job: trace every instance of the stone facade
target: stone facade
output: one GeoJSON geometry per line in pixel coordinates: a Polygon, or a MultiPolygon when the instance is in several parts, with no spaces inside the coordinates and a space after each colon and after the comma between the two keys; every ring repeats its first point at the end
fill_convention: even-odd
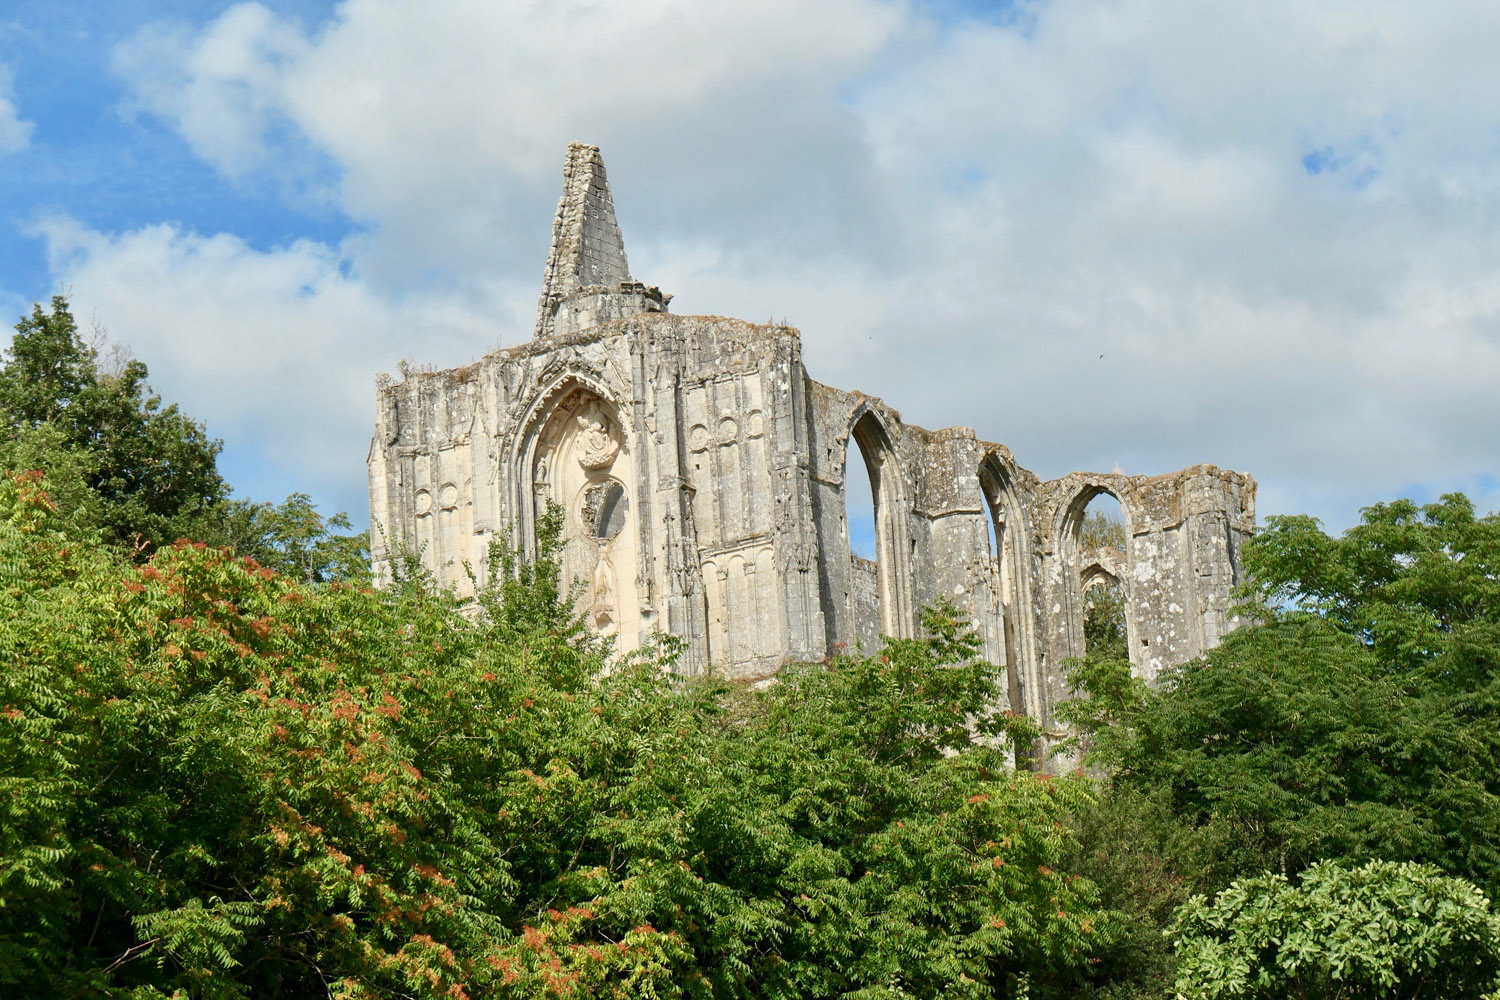
{"type": "Polygon", "coordinates": [[[1230,590],[1238,581],[1238,546],[1254,531],[1254,480],[1207,464],[1158,477],[1076,473],[1045,483],[1017,464],[1008,449],[961,427],[933,431],[909,425],[881,399],[816,383],[803,367],[800,334],[790,327],[667,313],[669,296],[632,279],[598,149],[571,145],[533,339],[461,368],[379,383],[377,427],[368,460],[376,575],[389,580],[394,545],[415,549],[440,580],[463,591],[484,574],[491,540],[533,547],[537,518],[554,502],[565,515],[564,573],[591,625],[630,649],[657,629],[682,638],[685,670],[714,667],[735,678],[762,678],[790,661],[823,659],[853,645],[876,649],[882,635],[913,635],[922,606],[947,595],[969,612],[993,661],[1007,666],[1011,707],[1046,722],[1066,690],[1060,664],[1083,651],[1083,593],[1101,581],[1118,582],[1125,598],[1131,661],[1146,679],[1216,644],[1229,627],[1230,590]],[[876,558],[851,555],[845,499],[845,455],[851,439],[865,460],[875,501],[876,558]],[[1127,549],[1080,551],[1080,524],[1089,501],[1102,492],[1120,500],[1127,549]]]}

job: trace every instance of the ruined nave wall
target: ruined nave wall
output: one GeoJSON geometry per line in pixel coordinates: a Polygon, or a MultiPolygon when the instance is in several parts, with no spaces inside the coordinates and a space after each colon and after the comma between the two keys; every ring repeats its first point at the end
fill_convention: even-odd
{"type": "Polygon", "coordinates": [[[858,644],[869,650],[879,634],[913,635],[920,608],[946,596],[965,610],[984,639],[986,656],[1008,669],[1012,708],[1050,721],[1054,704],[1070,695],[1064,667],[1069,658],[1083,656],[1084,587],[1101,575],[1122,587],[1133,672],[1152,683],[1163,668],[1186,661],[1216,644],[1235,623],[1230,616],[1231,591],[1239,581],[1239,546],[1254,530],[1254,481],[1208,464],[1157,477],[1077,473],[1046,483],[1017,464],[1005,446],[980,440],[965,426],[932,431],[902,423],[899,414],[875,398],[810,382],[812,465],[828,596],[830,649],[858,644]],[[849,554],[844,457],[851,438],[872,471],[878,558],[868,561],[849,554]],[[1086,553],[1079,550],[1079,531],[1088,502],[1103,492],[1121,501],[1128,542],[1123,553],[1086,553]]]}
{"type": "Polygon", "coordinates": [[[818,384],[804,372],[796,330],[724,319],[650,313],[492,353],[474,365],[383,384],[370,465],[376,573],[389,580],[397,543],[416,551],[441,582],[465,593],[486,574],[491,540],[527,550],[549,500],[566,515],[565,579],[580,590],[579,610],[628,649],[657,629],[683,638],[687,670],[713,664],[731,676],[763,677],[789,662],[878,647],[881,635],[915,635],[921,607],[949,597],[967,613],[984,640],[986,657],[1008,668],[1011,707],[1045,720],[1068,690],[1062,664],[1082,652],[1083,590],[1092,573],[1118,579],[1125,597],[1131,655],[1137,674],[1147,679],[1217,643],[1229,627],[1229,592],[1238,580],[1238,549],[1254,528],[1254,481],[1207,465],[1156,478],[1076,473],[1048,483],[1016,464],[1008,450],[962,427],[932,431],[909,425],[879,399],[818,384]],[[851,440],[875,475],[877,559],[855,558],[849,548],[845,456],[851,440]],[[1078,550],[1077,531],[1088,501],[1101,492],[1119,498],[1126,519],[1128,550],[1106,565],[1078,550]]]}

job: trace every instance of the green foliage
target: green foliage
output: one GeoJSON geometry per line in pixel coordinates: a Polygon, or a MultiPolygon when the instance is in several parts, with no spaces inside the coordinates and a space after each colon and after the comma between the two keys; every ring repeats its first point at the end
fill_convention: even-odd
{"type": "Polygon", "coordinates": [[[1102,584],[1089,588],[1085,595],[1084,635],[1086,653],[1098,661],[1108,660],[1128,663],[1129,658],[1125,604],[1121,589],[1118,584],[1102,584]]]}
{"type": "Polygon", "coordinates": [[[1098,886],[1102,905],[1120,913],[1121,936],[1110,948],[1103,950],[1088,982],[1074,994],[1075,1000],[1124,1000],[1128,998],[1159,998],[1170,994],[1176,974],[1176,959],[1162,933],[1178,907],[1187,902],[1211,874],[1212,860],[1223,852],[1224,827],[1201,827],[1178,822],[1171,809],[1169,795],[1118,784],[1105,787],[1097,800],[1074,813],[1070,825],[1076,833],[1064,866],[1098,886]]]}
{"type": "Polygon", "coordinates": [[[417,585],[376,592],[337,583],[316,586],[200,543],[162,547],[141,567],[64,530],[36,475],[0,485],[0,989],[9,997],[279,996],[1068,997],[1122,930],[1091,884],[1063,867],[1076,852],[1064,820],[1091,802],[1090,781],[1018,774],[1006,767],[1005,719],[993,716],[995,672],[951,607],[929,613],[925,639],[892,640],[883,654],[793,669],[762,691],[676,676],[669,643],[621,658],[579,628],[545,540],[537,563],[502,559],[476,615],[417,585]]]}
{"type": "Polygon", "coordinates": [[[369,583],[369,533],[349,534],[350,518],[342,512],[324,518],[306,493],[292,493],[280,506],[235,499],[216,506],[189,530],[189,537],[229,547],[233,552],[310,584],[332,582],[369,583]]]}
{"type": "Polygon", "coordinates": [[[83,342],[63,296],[55,296],[49,314],[38,305],[16,325],[16,333],[0,367],[0,420],[6,427],[7,444],[0,446],[0,469],[42,468],[50,471],[65,510],[84,527],[101,531],[108,540],[142,553],[184,534],[184,529],[225,498],[228,491],[215,466],[220,443],[208,439],[202,427],[170,405],[165,407],[146,382],[148,371],[142,361],[127,360],[113,373],[101,370],[97,349],[83,342]]]}
{"type": "MultiPolygon", "coordinates": [[[[1068,669],[1077,697],[1057,710],[1077,734],[1069,745],[1110,775],[1110,790],[1074,821],[1087,851],[1072,865],[1100,886],[1104,904],[1161,927],[1163,906],[1186,893],[1213,893],[1235,880],[1271,871],[1292,877],[1325,859],[1356,864],[1372,857],[1431,864],[1493,893],[1500,890],[1500,527],[1497,517],[1478,518],[1464,498],[1451,496],[1424,508],[1404,501],[1368,509],[1361,524],[1335,540],[1306,518],[1277,518],[1242,551],[1261,603],[1238,609],[1249,624],[1227,635],[1221,646],[1165,675],[1154,691],[1132,678],[1125,660],[1106,654],[1108,635],[1068,669]]],[[[1173,960],[1141,936],[1132,955],[1105,955],[1114,996],[1160,996],[1173,960]]]]}
{"type": "Polygon", "coordinates": [[[141,561],[162,545],[182,537],[228,547],[267,566],[311,583],[332,581],[363,582],[369,578],[368,535],[349,533],[350,521],[343,512],[323,519],[306,494],[295,493],[279,506],[233,499],[215,464],[222,444],[208,439],[203,427],[160,400],[147,383],[147,366],[117,350],[107,360],[79,334],[65,298],[57,296],[46,313],[39,304],[19,324],[0,371],[0,472],[43,471],[59,526],[81,540],[97,535],[141,561]]]}
{"type": "Polygon", "coordinates": [[[1379,669],[1379,663],[1359,643],[1321,619],[1302,616],[1231,634],[1223,646],[1181,670],[1170,693],[1149,695],[1126,728],[1098,737],[1095,747],[1118,767],[1117,780],[1141,787],[1170,787],[1177,815],[1186,822],[1226,822],[1238,831],[1233,856],[1220,860],[1231,872],[1246,873],[1266,868],[1292,872],[1320,858],[1384,857],[1431,861],[1491,885],[1500,873],[1494,863],[1500,836],[1491,753],[1434,699],[1407,694],[1379,669]]]}
{"type": "Polygon", "coordinates": [[[1450,494],[1425,507],[1404,500],[1365,509],[1361,523],[1336,540],[1323,533],[1314,518],[1273,516],[1267,529],[1244,547],[1243,562],[1264,601],[1273,608],[1291,600],[1365,643],[1383,666],[1406,686],[1482,698],[1475,706],[1492,711],[1500,647],[1500,514],[1477,518],[1472,504],[1462,494],[1450,494]]]}
{"type": "Polygon", "coordinates": [[[1079,525],[1079,547],[1083,551],[1099,548],[1106,548],[1124,551],[1126,543],[1126,535],[1124,523],[1116,508],[1088,510],[1079,525]]]}
{"type": "Polygon", "coordinates": [[[1268,869],[1292,873],[1320,859],[1380,857],[1434,863],[1494,891],[1500,888],[1500,592],[1494,578],[1500,557],[1500,519],[1475,519],[1465,500],[1451,497],[1420,511],[1410,504],[1381,505],[1366,512],[1365,523],[1335,542],[1301,519],[1280,519],[1245,549],[1245,560],[1271,601],[1298,594],[1317,612],[1264,610],[1262,623],[1230,633],[1223,645],[1169,675],[1157,692],[1132,685],[1120,668],[1086,663],[1074,682],[1094,697],[1062,711],[1087,732],[1095,763],[1110,769],[1119,785],[1170,792],[1173,813],[1187,825],[1227,825],[1235,833],[1208,869],[1220,878],[1268,869]]]}
{"type": "Polygon", "coordinates": [[[1480,998],[1500,993],[1500,917],[1477,887],[1426,865],[1374,861],[1353,870],[1328,861],[1309,866],[1295,885],[1279,874],[1233,882],[1210,902],[1198,895],[1181,908],[1168,933],[1181,957],[1175,995],[1186,1000],[1280,1000],[1284,998],[1376,998],[1394,1000],[1419,997],[1480,998]]]}
{"type": "Polygon", "coordinates": [[[1097,585],[1086,591],[1084,623],[1085,656],[1064,661],[1064,668],[1074,696],[1060,703],[1055,710],[1056,717],[1072,734],[1060,743],[1055,753],[1071,755],[1087,764],[1098,765],[1102,759],[1094,744],[1101,737],[1108,746],[1128,737],[1130,714],[1138,709],[1147,697],[1146,687],[1131,673],[1124,602],[1119,585],[1097,585]]]}

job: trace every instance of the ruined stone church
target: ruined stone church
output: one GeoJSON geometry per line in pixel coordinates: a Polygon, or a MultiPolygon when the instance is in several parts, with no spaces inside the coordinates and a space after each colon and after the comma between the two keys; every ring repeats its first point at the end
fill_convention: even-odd
{"type": "Polygon", "coordinates": [[[882,635],[913,636],[923,606],[946,595],[968,612],[989,655],[1008,672],[1010,708],[1049,724],[1054,703],[1068,694],[1061,664],[1082,653],[1085,592],[1104,581],[1120,587],[1133,669],[1146,680],[1218,643],[1230,623],[1230,592],[1239,579],[1238,548],[1254,529],[1255,482],[1245,475],[1204,464],[1159,477],[1080,473],[1045,482],[1018,464],[1004,445],[982,440],[967,426],[930,430],[906,424],[884,400],[815,382],[803,365],[799,330],[714,316],[679,316],[668,312],[669,296],[631,276],[599,150],[570,144],[533,337],[468,366],[379,381],[377,425],[368,460],[376,578],[390,579],[393,547],[409,546],[440,581],[463,590],[484,576],[491,540],[534,548],[537,519],[554,503],[565,515],[563,573],[590,625],[629,650],[658,629],[683,640],[682,669],[713,667],[734,678],[762,678],[791,661],[818,661],[854,647],[875,649],[882,635]],[[850,440],[862,455],[874,498],[875,558],[851,553],[845,485],[850,440]],[[1089,502],[1103,492],[1120,501],[1127,540],[1122,551],[1082,549],[1080,527],[1089,502]]]}

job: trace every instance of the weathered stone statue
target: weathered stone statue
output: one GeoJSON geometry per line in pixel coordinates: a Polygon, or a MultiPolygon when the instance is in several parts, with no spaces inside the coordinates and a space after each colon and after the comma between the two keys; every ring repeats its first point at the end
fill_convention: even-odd
{"type": "Polygon", "coordinates": [[[551,501],[565,513],[564,584],[580,584],[580,611],[627,650],[657,629],[684,639],[684,670],[712,663],[734,677],[764,676],[793,660],[818,660],[858,643],[872,650],[882,635],[913,635],[922,605],[948,595],[968,610],[992,658],[1009,670],[1012,708],[1048,723],[1053,703],[1067,694],[1059,664],[1082,653],[1084,590],[1106,579],[1122,588],[1132,663],[1145,679],[1216,644],[1230,626],[1229,595],[1239,576],[1237,549],[1254,528],[1254,480],[1207,464],[1159,477],[1077,473],[1045,483],[1016,463],[1008,449],[961,427],[932,431],[907,425],[880,399],[819,384],[803,369],[798,330],[725,318],[670,315],[668,296],[631,278],[599,150],[571,144],[533,339],[462,368],[380,383],[377,426],[368,461],[376,575],[389,577],[391,545],[418,547],[438,579],[461,589],[469,585],[464,563],[483,573],[489,543],[499,532],[520,549],[534,544],[535,521],[551,501]],[[852,439],[866,461],[875,498],[876,558],[851,555],[844,493],[846,444],[852,439]],[[1102,492],[1120,500],[1126,527],[1125,551],[1107,560],[1080,550],[1079,528],[1089,501],[1102,492]]]}

